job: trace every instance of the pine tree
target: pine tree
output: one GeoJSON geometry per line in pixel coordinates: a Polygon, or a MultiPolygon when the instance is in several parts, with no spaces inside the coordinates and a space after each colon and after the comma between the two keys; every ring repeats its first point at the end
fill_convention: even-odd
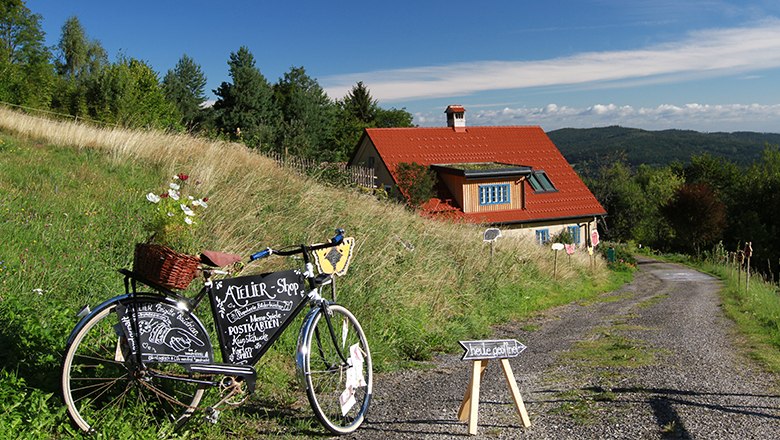
{"type": "Polygon", "coordinates": [[[206,99],[204,91],[207,80],[200,67],[192,58],[184,54],[177,63],[175,67],[167,72],[163,79],[162,86],[166,98],[176,106],[182,115],[183,123],[188,130],[194,129],[198,122],[201,111],[201,107],[206,99]]]}
{"type": "Polygon", "coordinates": [[[278,121],[279,113],[274,104],[271,86],[259,70],[255,66],[255,58],[247,48],[242,46],[238,51],[230,54],[229,71],[232,83],[222,82],[218,89],[213,91],[218,98],[214,106],[216,127],[234,139],[242,140],[251,146],[260,147],[270,142],[273,138],[275,125],[278,121]]]}
{"type": "Polygon", "coordinates": [[[279,141],[284,151],[298,156],[324,160],[331,160],[333,155],[330,151],[330,142],[335,113],[335,106],[316,80],[307,75],[303,67],[292,67],[274,87],[274,99],[282,114],[284,125],[279,141]]]}
{"type": "Polygon", "coordinates": [[[376,117],[378,109],[377,101],[371,97],[369,89],[360,80],[346,95],[342,103],[342,107],[349,115],[362,122],[368,124],[373,123],[376,117]]]}

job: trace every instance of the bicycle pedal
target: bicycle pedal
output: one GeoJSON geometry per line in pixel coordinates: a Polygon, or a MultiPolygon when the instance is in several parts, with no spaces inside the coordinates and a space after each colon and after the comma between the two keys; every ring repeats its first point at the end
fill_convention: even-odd
{"type": "Polygon", "coordinates": [[[210,423],[215,424],[217,423],[221,412],[218,410],[212,407],[208,407],[205,411],[206,412],[205,419],[206,421],[210,423]]]}

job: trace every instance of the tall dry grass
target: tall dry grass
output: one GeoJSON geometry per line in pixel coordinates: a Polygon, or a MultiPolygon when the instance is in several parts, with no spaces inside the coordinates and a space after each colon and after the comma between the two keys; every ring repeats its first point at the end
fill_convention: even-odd
{"type": "MultiPolygon", "coordinates": [[[[210,247],[246,255],[267,245],[275,246],[328,239],[335,227],[343,227],[358,241],[349,275],[339,280],[340,300],[354,309],[374,338],[380,339],[379,358],[424,358],[432,350],[448,348],[447,336],[484,334],[496,320],[513,319],[528,312],[586,295],[605,285],[609,276],[601,259],[592,264],[587,254],[579,253],[570,258],[559,254],[557,277],[553,279],[553,252],[528,240],[506,239],[498,242],[494,258],[482,240],[482,226],[425,220],[393,202],[381,202],[360,192],[324,186],[309,178],[292,174],[242,145],[162,132],[99,128],[78,123],[50,120],[0,108],[0,129],[18,136],[54,145],[101,150],[115,162],[134,161],[159,169],[162,182],[181,171],[201,179],[211,202],[203,222],[208,225],[210,247]]],[[[247,268],[251,271],[267,271],[291,265],[289,261],[269,261],[247,268]]],[[[149,189],[138,188],[139,198],[149,189]]]]}

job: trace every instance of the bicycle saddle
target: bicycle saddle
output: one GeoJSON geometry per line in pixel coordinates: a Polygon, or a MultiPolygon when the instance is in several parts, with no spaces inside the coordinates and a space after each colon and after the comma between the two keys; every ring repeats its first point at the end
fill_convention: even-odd
{"type": "Polygon", "coordinates": [[[240,261],[244,258],[241,256],[236,254],[226,253],[214,251],[203,251],[200,256],[200,261],[204,264],[214,267],[222,267],[227,266],[240,261]]]}

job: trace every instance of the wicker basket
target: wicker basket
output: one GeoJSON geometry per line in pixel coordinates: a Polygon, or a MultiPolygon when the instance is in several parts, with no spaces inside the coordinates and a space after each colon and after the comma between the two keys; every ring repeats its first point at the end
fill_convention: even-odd
{"type": "Polygon", "coordinates": [[[170,289],[186,289],[194,278],[196,274],[200,260],[195,256],[179,253],[167,247],[161,245],[138,243],[135,248],[133,267],[133,271],[152,282],[170,289]]]}

